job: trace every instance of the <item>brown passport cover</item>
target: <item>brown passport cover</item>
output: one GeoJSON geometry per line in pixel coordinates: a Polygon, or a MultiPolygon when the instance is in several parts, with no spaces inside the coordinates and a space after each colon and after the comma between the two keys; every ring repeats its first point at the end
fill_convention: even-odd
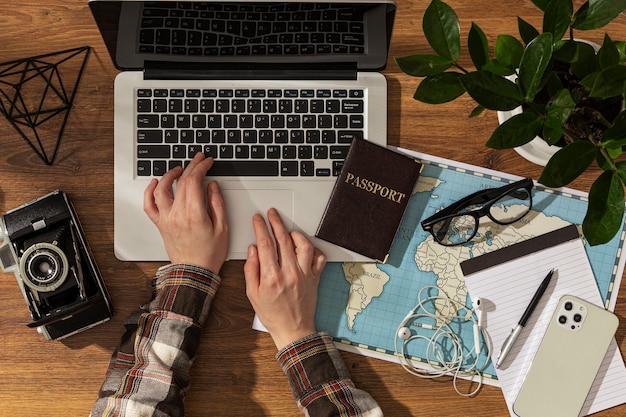
{"type": "Polygon", "coordinates": [[[334,187],[324,214],[316,233],[317,237],[381,262],[386,262],[389,252],[415,185],[422,169],[422,164],[411,158],[362,139],[353,139],[342,169],[334,187]]]}

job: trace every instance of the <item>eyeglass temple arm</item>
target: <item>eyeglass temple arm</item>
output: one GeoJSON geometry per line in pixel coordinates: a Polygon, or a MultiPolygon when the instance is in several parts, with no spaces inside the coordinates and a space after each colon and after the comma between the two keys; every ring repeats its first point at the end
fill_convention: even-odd
{"type": "Polygon", "coordinates": [[[447,207],[439,211],[422,222],[422,226],[426,228],[430,228],[430,224],[434,219],[457,212],[460,209],[472,205],[484,203],[488,202],[498,197],[509,189],[532,187],[533,183],[531,178],[526,178],[510,184],[496,188],[484,190],[480,190],[467,196],[447,207]]]}

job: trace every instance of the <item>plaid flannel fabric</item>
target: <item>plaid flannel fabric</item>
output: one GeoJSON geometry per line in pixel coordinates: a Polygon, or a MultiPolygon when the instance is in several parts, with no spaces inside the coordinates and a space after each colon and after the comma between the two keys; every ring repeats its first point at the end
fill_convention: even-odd
{"type": "Polygon", "coordinates": [[[376,402],[367,392],[357,389],[351,379],[348,371],[339,352],[334,345],[331,338],[327,333],[321,332],[299,340],[283,348],[276,357],[284,372],[288,376],[292,391],[300,409],[308,416],[375,417],[379,417],[383,415],[382,411],[376,402]]]}
{"type": "Polygon", "coordinates": [[[105,380],[92,410],[91,416],[180,416],[184,415],[183,400],[190,382],[189,371],[197,350],[203,325],[207,319],[211,302],[221,282],[220,277],[204,269],[190,265],[168,265],[158,270],[153,282],[153,300],[127,318],[125,323],[126,331],[111,359],[105,380]]]}

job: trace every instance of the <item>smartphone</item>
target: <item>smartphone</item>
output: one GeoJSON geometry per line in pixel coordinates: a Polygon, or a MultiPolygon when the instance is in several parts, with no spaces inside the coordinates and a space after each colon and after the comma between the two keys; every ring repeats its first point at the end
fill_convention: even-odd
{"type": "Polygon", "coordinates": [[[578,416],[619,324],[618,319],[613,313],[577,297],[566,294],[560,299],[537,352],[532,362],[513,407],[515,414],[520,417],[539,416],[578,416]]]}

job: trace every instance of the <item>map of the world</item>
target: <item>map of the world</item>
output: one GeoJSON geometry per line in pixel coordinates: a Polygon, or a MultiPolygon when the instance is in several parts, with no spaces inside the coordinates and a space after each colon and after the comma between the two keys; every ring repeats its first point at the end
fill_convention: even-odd
{"type": "MultiPolygon", "coordinates": [[[[421,228],[420,221],[465,196],[481,189],[499,187],[517,179],[509,175],[420,154],[409,153],[424,162],[424,167],[409,203],[386,264],[372,263],[329,263],[323,272],[319,290],[316,322],[318,329],[329,332],[334,338],[339,348],[366,354],[392,361],[398,361],[394,351],[394,341],[399,323],[415,305],[419,291],[425,286],[435,286],[452,298],[472,306],[459,265],[462,261],[571,224],[581,225],[587,208],[586,194],[569,190],[554,190],[535,185],[532,195],[533,201],[531,212],[518,222],[502,227],[485,217],[480,220],[482,239],[477,239],[460,246],[446,247],[435,242],[431,236],[421,228]]],[[[586,245],[586,250],[606,307],[613,308],[623,269],[621,251],[624,235],[623,229],[610,243],[593,247],[586,245]]],[[[473,327],[469,322],[458,330],[463,340],[473,340],[473,327]]],[[[417,346],[409,353],[414,361],[425,361],[425,353],[417,346]]],[[[485,377],[497,385],[494,367],[486,361],[485,377]]]]}

